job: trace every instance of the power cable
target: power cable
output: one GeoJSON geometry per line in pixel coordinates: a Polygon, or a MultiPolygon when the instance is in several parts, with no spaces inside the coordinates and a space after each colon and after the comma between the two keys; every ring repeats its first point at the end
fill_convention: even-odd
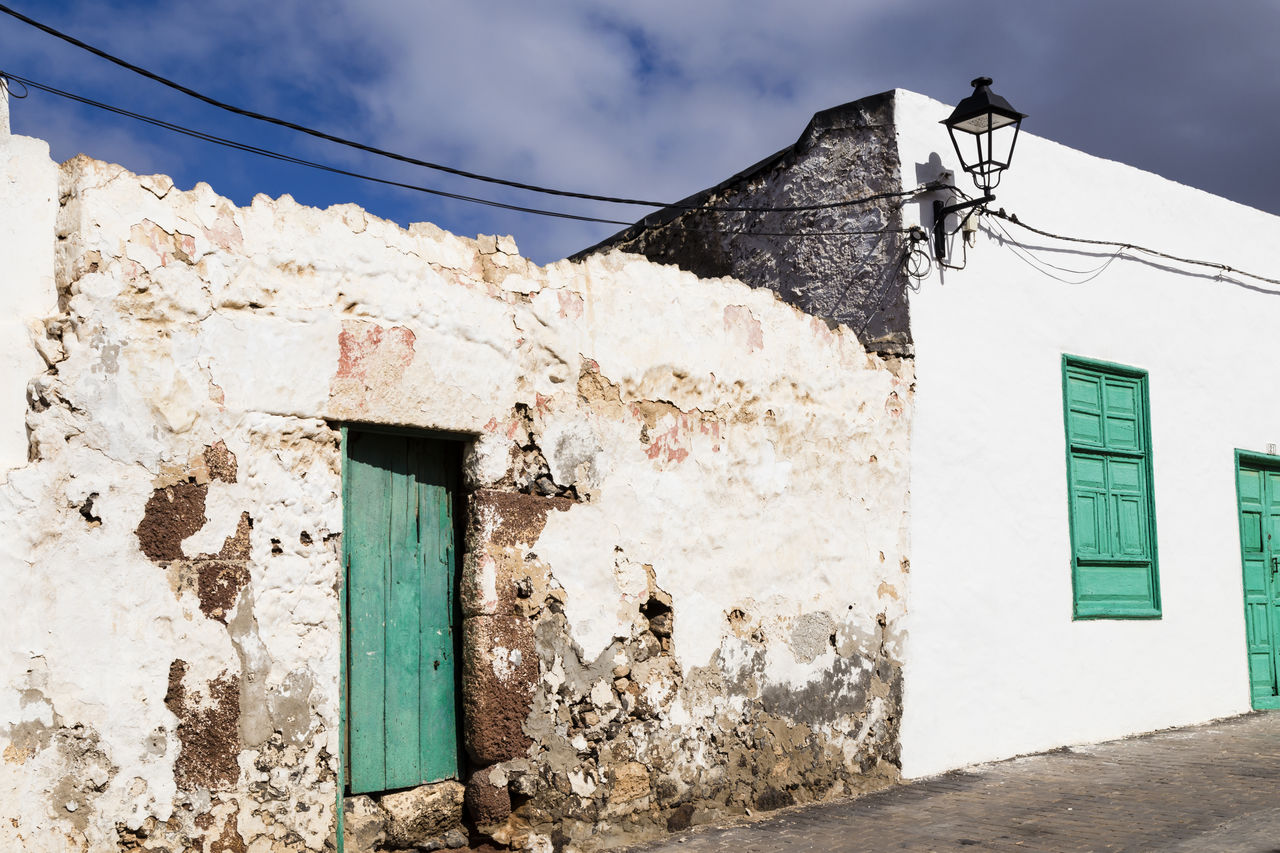
{"type": "Polygon", "coordinates": [[[63,41],[146,78],[207,104],[231,113],[282,127],[333,143],[397,161],[470,179],[538,193],[609,203],[689,210],[715,210],[731,212],[804,212],[852,206],[883,199],[910,196],[920,189],[877,194],[872,196],[844,201],[810,205],[777,207],[726,206],[711,208],[705,206],[600,195],[551,188],[472,172],[400,154],[275,117],[256,112],[221,101],[116,56],[27,16],[1,3],[1,12],[63,41]]]}
{"type": "Polygon", "coordinates": [[[1239,269],[1218,262],[1187,258],[1174,255],[1133,243],[1120,241],[1090,239],[1060,235],[1031,226],[1023,222],[1014,214],[1007,214],[1002,209],[998,211],[986,211],[989,215],[1006,221],[1031,232],[1051,239],[1080,244],[1118,247],[1121,251],[1131,250],[1183,264],[1207,267],[1216,269],[1221,273],[1229,273],[1246,277],[1271,284],[1280,285],[1280,280],[1239,269]]]}
{"type": "Polygon", "coordinates": [[[908,229],[886,227],[861,230],[852,229],[821,231],[760,231],[689,226],[677,224],[648,224],[642,220],[637,223],[516,205],[373,176],[297,157],[186,127],[154,117],[134,112],[44,84],[9,72],[0,71],[0,81],[14,81],[29,89],[34,89],[132,119],[173,132],[222,146],[276,160],[370,182],[517,212],[579,221],[627,226],[637,225],[641,228],[670,228],[682,231],[739,236],[818,237],[832,237],[905,233],[908,229]]]}
{"type": "Polygon", "coordinates": [[[1076,285],[1088,283],[1102,274],[1118,258],[1123,254],[1123,249],[1118,249],[1097,267],[1091,270],[1079,270],[1054,264],[1041,257],[1029,247],[1019,242],[998,222],[992,222],[1005,239],[1007,245],[1014,255],[1040,273],[1063,283],[1076,285]],[[1062,273],[1068,273],[1084,277],[1077,280],[1070,279],[1049,271],[1047,267],[1062,273]]]}
{"type": "Polygon", "coordinates": [[[8,72],[0,71],[0,79],[17,81],[25,86],[136,120],[177,133],[230,148],[269,158],[331,173],[447,198],[530,214],[588,222],[622,225],[633,225],[631,221],[600,218],[510,204],[493,200],[459,194],[360,173],[300,158],[196,130],[153,117],[133,112],[37,82],[8,72]]]}

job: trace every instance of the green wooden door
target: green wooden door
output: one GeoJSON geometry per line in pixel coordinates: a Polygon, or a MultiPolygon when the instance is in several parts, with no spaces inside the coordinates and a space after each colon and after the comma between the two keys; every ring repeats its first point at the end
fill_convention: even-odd
{"type": "Polygon", "coordinates": [[[349,429],[344,444],[344,496],[347,628],[346,685],[348,779],[351,793],[389,790],[457,776],[458,754],[455,690],[454,590],[455,586],[454,500],[457,493],[457,455],[454,443],[349,429]]]}
{"type": "Polygon", "coordinates": [[[1280,502],[1280,472],[1242,461],[1238,469],[1238,487],[1246,630],[1252,703],[1255,708],[1280,708],[1279,658],[1280,646],[1280,502]]]}

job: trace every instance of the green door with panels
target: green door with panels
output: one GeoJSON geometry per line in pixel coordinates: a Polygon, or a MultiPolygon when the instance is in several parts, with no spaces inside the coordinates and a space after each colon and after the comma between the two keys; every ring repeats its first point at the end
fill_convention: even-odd
{"type": "Polygon", "coordinates": [[[1255,708],[1280,708],[1280,684],[1278,680],[1278,652],[1280,648],[1280,470],[1241,460],[1238,469],[1238,488],[1246,633],[1252,703],[1255,708]]]}
{"type": "Polygon", "coordinates": [[[391,790],[457,776],[458,762],[454,625],[456,560],[454,503],[458,492],[458,456],[456,443],[396,434],[349,429],[345,432],[343,469],[346,583],[346,763],[351,793],[391,790]]]}

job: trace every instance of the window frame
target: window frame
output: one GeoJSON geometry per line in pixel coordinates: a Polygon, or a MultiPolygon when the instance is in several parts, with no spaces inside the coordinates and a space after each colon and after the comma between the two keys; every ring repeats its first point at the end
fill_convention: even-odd
{"type": "MultiPolygon", "coordinates": [[[[1102,619],[1143,620],[1162,619],[1162,609],[1160,585],[1149,384],[1149,371],[1127,365],[1063,353],[1061,360],[1061,371],[1072,593],[1072,621],[1089,621],[1102,619]],[[1081,524],[1076,517],[1075,499],[1076,487],[1072,453],[1085,452],[1104,459],[1140,459],[1146,488],[1146,513],[1145,526],[1150,558],[1149,575],[1151,598],[1145,607],[1092,606],[1081,612],[1080,550],[1077,543],[1081,524]],[[1139,451],[1129,452],[1073,442],[1071,423],[1071,401],[1068,382],[1073,370],[1103,379],[1108,376],[1136,381],[1139,412],[1136,434],[1140,443],[1139,451]]],[[[1106,565],[1106,558],[1099,558],[1096,563],[1106,565]]],[[[1122,565],[1127,561],[1117,558],[1115,565],[1122,565]]]]}

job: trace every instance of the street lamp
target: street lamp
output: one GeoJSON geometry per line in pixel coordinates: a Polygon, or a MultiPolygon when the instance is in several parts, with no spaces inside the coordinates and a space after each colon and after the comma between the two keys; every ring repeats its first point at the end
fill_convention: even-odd
{"type": "Polygon", "coordinates": [[[975,91],[959,103],[951,114],[943,123],[947,128],[963,169],[971,175],[979,189],[988,194],[999,182],[1003,170],[1009,167],[1021,122],[1025,115],[1013,109],[1005,99],[989,90],[993,80],[988,77],[980,77],[970,82],[975,91]],[[966,149],[972,157],[966,157],[966,149]]]}
{"type": "Polygon", "coordinates": [[[939,260],[945,259],[945,219],[949,214],[988,203],[994,200],[991,190],[998,185],[1003,172],[1010,164],[1024,114],[1012,108],[1008,101],[990,90],[991,77],[979,77],[970,82],[975,91],[960,102],[947,119],[942,122],[947,128],[963,170],[969,174],[983,194],[982,198],[947,207],[940,201],[934,201],[935,253],[939,260]]]}

